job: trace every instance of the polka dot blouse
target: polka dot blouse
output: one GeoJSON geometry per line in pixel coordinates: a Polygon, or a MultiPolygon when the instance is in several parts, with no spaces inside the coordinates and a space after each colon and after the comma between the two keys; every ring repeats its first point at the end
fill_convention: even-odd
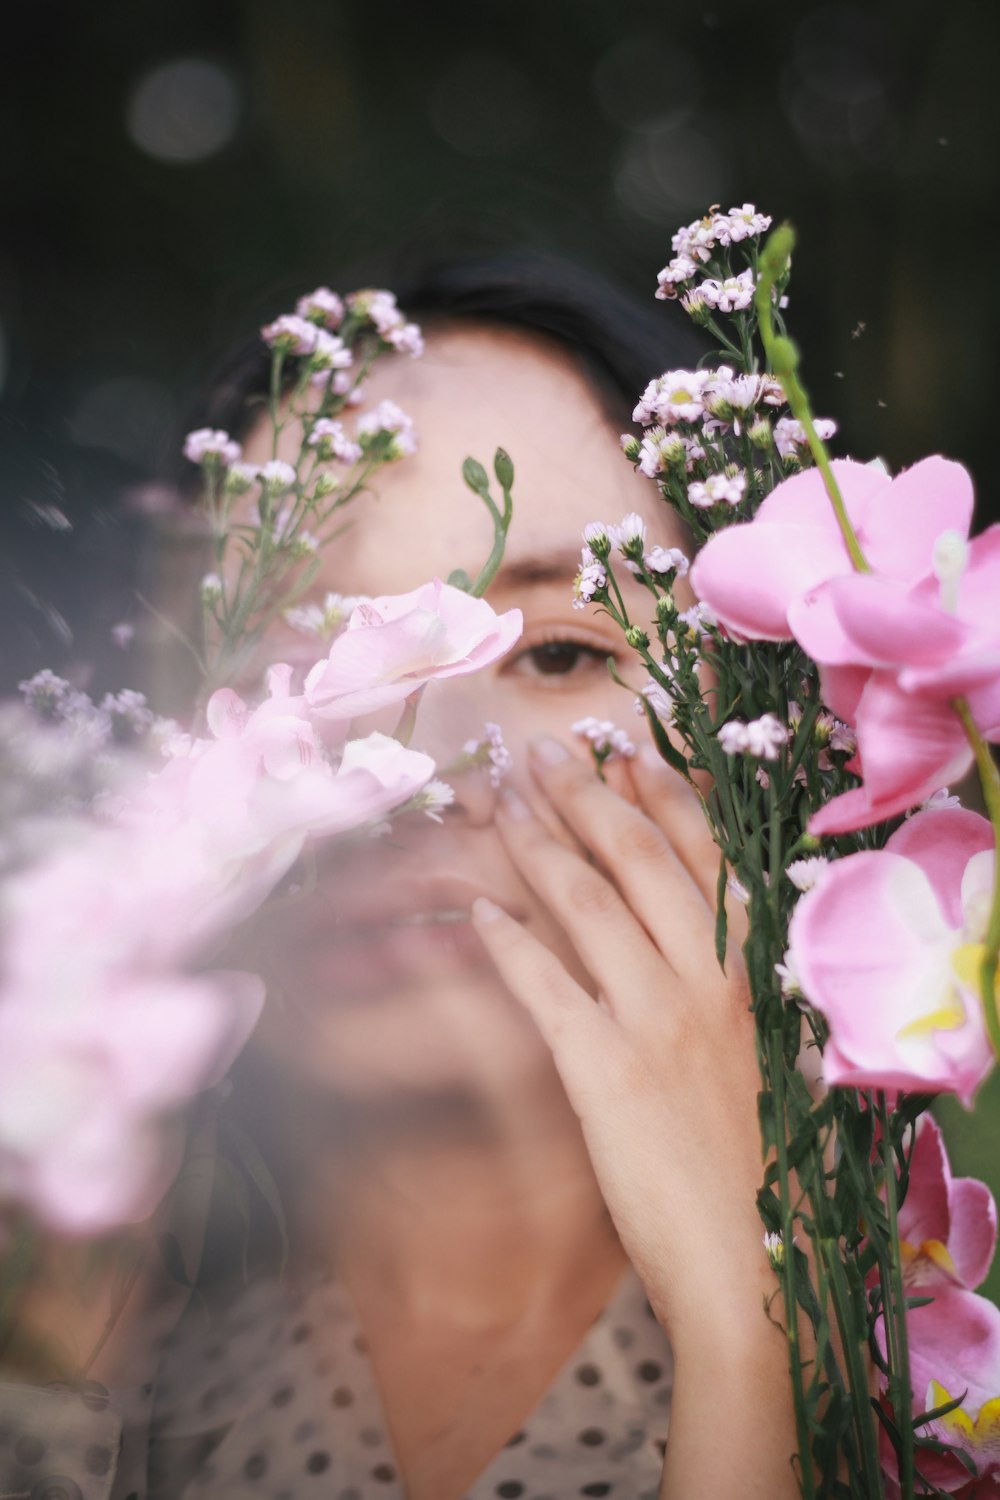
{"type": "MultiPolygon", "coordinates": [[[[316,1278],[296,1300],[286,1288],[264,1283],[243,1292],[226,1315],[207,1321],[189,1313],[165,1360],[153,1425],[149,1500],[403,1500],[404,1495],[365,1342],[346,1291],[332,1277],[316,1278]]],[[[652,1315],[637,1275],[629,1268],[613,1296],[522,1427],[467,1490],[463,1500],[576,1500],[580,1497],[607,1497],[611,1500],[657,1500],[672,1392],[672,1361],[666,1337],[652,1315]]]]}

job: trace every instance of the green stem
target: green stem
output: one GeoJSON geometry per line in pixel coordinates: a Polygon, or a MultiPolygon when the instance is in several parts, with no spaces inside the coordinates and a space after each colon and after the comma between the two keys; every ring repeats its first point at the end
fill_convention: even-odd
{"type": "Polygon", "coordinates": [[[825,1238],[820,1241],[819,1250],[829,1277],[829,1286],[848,1372],[848,1378],[865,1486],[867,1500],[874,1500],[883,1493],[876,1432],[868,1397],[869,1381],[861,1346],[856,1339],[850,1304],[851,1297],[837,1240],[825,1238]]]}
{"type": "Polygon", "coordinates": [[[772,294],[776,284],[787,268],[795,238],[791,225],[783,224],[769,237],[761,255],[761,268],[755,296],[760,333],[772,372],[780,381],[793,416],[801,423],[813,458],[821,474],[854,568],[861,573],[871,571],[849,517],[825,447],[815,428],[808,397],[797,375],[799,360],[798,350],[791,340],[776,333],[774,328],[772,294]]]}
{"type": "Polygon", "coordinates": [[[987,744],[977,729],[966,698],[955,698],[953,704],[974,754],[985,804],[993,827],[995,860],[991,904],[980,974],[980,986],[987,1028],[995,1054],[1000,1057],[1000,1017],[997,1004],[996,980],[1000,950],[1000,773],[987,744]]]}
{"type": "Polygon", "coordinates": [[[787,1145],[787,1123],[784,1092],[784,1048],[781,1030],[768,1034],[767,1045],[768,1067],[775,1105],[775,1133],[782,1220],[782,1242],[784,1252],[781,1271],[786,1315],[786,1330],[800,1467],[800,1483],[804,1500],[815,1500],[816,1492],[804,1398],[803,1368],[800,1345],[794,1247],[794,1218],[791,1205],[787,1145]]]}
{"type": "Polygon", "coordinates": [[[890,1371],[890,1390],[895,1423],[901,1439],[899,1479],[903,1500],[912,1500],[914,1483],[914,1450],[912,1416],[912,1400],[906,1320],[906,1301],[900,1264],[900,1246],[898,1226],[896,1169],[892,1144],[889,1132],[889,1117],[884,1094],[879,1094],[877,1110],[881,1129],[881,1151],[884,1169],[886,1206],[890,1239],[888,1268],[880,1267],[883,1281],[883,1318],[888,1332],[890,1310],[895,1330],[895,1349],[890,1371]],[[886,1307],[885,1294],[887,1290],[891,1290],[892,1308],[886,1307]],[[885,1269],[888,1269],[889,1289],[885,1284],[885,1269]]]}

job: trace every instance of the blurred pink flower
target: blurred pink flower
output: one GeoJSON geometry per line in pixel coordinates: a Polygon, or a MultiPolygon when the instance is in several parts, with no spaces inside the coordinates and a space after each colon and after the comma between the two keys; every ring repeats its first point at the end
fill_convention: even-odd
{"type": "MultiPolygon", "coordinates": [[[[978,1469],[978,1478],[974,1478],[958,1457],[922,1448],[917,1448],[917,1463],[922,1474],[946,1493],[970,1500],[1000,1494],[1000,1310],[986,1297],[956,1287],[936,1292],[932,1303],[907,1310],[910,1371],[915,1413],[930,1410],[966,1393],[959,1408],[919,1429],[921,1435],[956,1446],[969,1455],[978,1469]]],[[[893,1449],[883,1434],[881,1462],[893,1480],[899,1477],[893,1449]]],[[[875,1331],[884,1353],[884,1331],[880,1318],[875,1331]]]]}
{"type": "Polygon", "coordinates": [[[87,828],[76,842],[9,882],[5,895],[5,940],[0,978],[0,1196],[17,1198],[47,1223],[67,1232],[95,1232],[150,1213],[176,1170],[181,1139],[168,1120],[196,1093],[221,1079],[256,1024],[264,999],[264,983],[252,974],[184,972],[205,961],[211,933],[205,914],[212,904],[212,877],[196,844],[178,831],[169,842],[125,828],[87,828]]]}
{"type": "Polygon", "coordinates": [[[909,1187],[899,1211],[899,1228],[903,1261],[903,1279],[908,1292],[920,1295],[957,1285],[972,1291],[982,1283],[990,1268],[997,1241],[997,1213],[994,1198],[986,1184],[974,1178],[953,1178],[940,1127],[929,1113],[920,1119],[909,1167],[909,1187]]]}
{"type": "Polygon", "coordinates": [[[993,875],[992,830],[985,818],[959,808],[922,811],[904,824],[881,851],[864,851],[831,863],[822,880],[796,904],[789,928],[791,962],[805,997],[828,1021],[831,1035],[824,1052],[824,1076],[829,1084],[955,1092],[967,1105],[994,1061],[983,1018],[978,975],[993,875]]]}
{"type": "MultiPolygon", "coordinates": [[[[729,630],[746,639],[786,640],[798,635],[791,612],[806,594],[831,578],[852,574],[853,567],[819,471],[813,468],[784,480],[765,498],[751,522],[726,527],[708,540],[690,570],[693,589],[729,630]]],[[[960,465],[937,456],[927,458],[891,479],[881,467],[836,459],[831,465],[862,548],[874,571],[887,577],[913,583],[931,574],[934,544],[944,530],[968,534],[974,497],[970,477],[960,465]]]]}
{"type": "Polygon", "coordinates": [[[799,642],[820,664],[824,696],[835,710],[850,717],[857,729],[858,762],[865,783],[828,803],[812,819],[809,830],[818,834],[846,831],[888,818],[922,801],[941,786],[964,776],[974,758],[951,702],[964,695],[976,726],[987,739],[1000,739],[1000,630],[995,603],[1000,591],[1000,526],[994,526],[966,546],[958,536],[940,538],[946,549],[952,540],[962,550],[959,559],[935,559],[935,571],[912,586],[891,578],[857,574],[832,579],[793,606],[788,614],[799,642]]]}
{"type": "Polygon", "coordinates": [[[503,655],[522,632],[521,610],[513,609],[498,616],[487,602],[437,579],[406,594],[379,597],[356,607],[345,630],[334,640],[327,659],[318,663],[306,677],[305,698],[311,712],[320,719],[349,719],[403,700],[428,681],[475,672],[503,655]]]}

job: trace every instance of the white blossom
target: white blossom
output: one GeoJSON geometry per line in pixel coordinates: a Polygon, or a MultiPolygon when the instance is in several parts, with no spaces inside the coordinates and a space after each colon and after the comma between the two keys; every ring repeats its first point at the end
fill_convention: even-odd
{"type": "Polygon", "coordinates": [[[648,384],[633,412],[633,420],[647,427],[655,422],[667,427],[679,421],[693,422],[700,418],[704,410],[703,393],[712,378],[712,371],[673,370],[665,372],[648,384]]]}
{"type": "Polygon", "coordinates": [[[727,754],[745,753],[758,758],[770,761],[777,760],[779,747],[787,743],[790,736],[788,728],[772,714],[765,714],[758,719],[747,722],[735,720],[723,724],[718,731],[718,741],[727,754]]]}
{"type": "Polygon", "coordinates": [[[798,972],[792,950],[787,950],[784,955],[783,961],[775,964],[775,971],[780,981],[782,995],[787,998],[802,996],[801,978],[798,972]]]}
{"type": "Polygon", "coordinates": [[[721,280],[712,278],[700,283],[696,290],[710,307],[726,313],[743,310],[749,307],[754,297],[755,285],[753,272],[749,269],[721,280]]]}
{"type": "Polygon", "coordinates": [[[709,260],[717,239],[714,219],[712,215],[708,215],[680,229],[672,236],[671,245],[676,256],[685,256],[704,263],[709,260]]]}
{"type": "Polygon", "coordinates": [[[595,596],[607,587],[607,574],[602,562],[594,556],[588,547],[583,547],[582,552],[582,564],[573,584],[573,608],[582,609],[593,600],[595,596]]]}
{"type": "Polygon", "coordinates": [[[822,877],[830,862],[824,857],[819,855],[797,860],[789,864],[786,870],[786,874],[793,885],[801,892],[805,892],[813,888],[822,877]]]}
{"type": "Polygon", "coordinates": [[[629,758],[635,755],[635,746],[624,730],[619,728],[610,720],[599,720],[591,715],[574,722],[571,726],[571,732],[588,740],[595,751],[607,758],[618,756],[629,758]]]}
{"type": "Polygon", "coordinates": [[[455,799],[454,788],[442,780],[435,778],[428,782],[414,798],[412,804],[412,810],[421,811],[432,820],[439,823],[443,821],[441,813],[444,808],[453,804],[455,799]]]}
{"type": "Polygon", "coordinates": [[[639,513],[630,512],[618,523],[608,526],[608,538],[624,557],[630,549],[637,550],[645,543],[646,525],[639,513]]]}
{"type": "Polygon", "coordinates": [[[746,476],[744,470],[734,475],[723,473],[711,475],[705,481],[693,481],[688,487],[688,499],[693,506],[706,509],[718,503],[739,504],[744,497],[746,485],[746,476]]]}
{"type": "Polygon", "coordinates": [[[308,440],[309,445],[318,447],[321,458],[334,458],[349,464],[357,463],[363,454],[359,444],[348,438],[342,425],[339,421],[329,418],[319,418],[314,422],[308,440]]]}
{"type": "MultiPolygon", "coordinates": [[[[776,421],[774,429],[774,441],[780,455],[786,459],[799,457],[801,449],[807,445],[807,438],[801,423],[793,417],[785,416],[776,421]]],[[[837,423],[832,419],[817,418],[813,424],[817,434],[821,440],[828,441],[837,432],[837,423]]]]}
{"type": "Polygon", "coordinates": [[[687,458],[687,451],[683,438],[675,433],[669,433],[661,426],[655,426],[648,429],[641,442],[638,463],[639,470],[649,478],[654,478],[672,464],[687,458]]]}
{"type": "Polygon", "coordinates": [[[657,275],[658,286],[654,296],[660,300],[668,300],[677,297],[677,285],[690,279],[698,273],[698,265],[688,254],[682,254],[671,260],[657,275]]]}
{"type": "Polygon", "coordinates": [[[674,720],[674,703],[665,687],[647,674],[646,682],[639,690],[639,694],[634,701],[634,709],[640,716],[645,714],[644,703],[648,703],[661,723],[668,725],[674,720]]]}
{"type": "Polygon", "coordinates": [[[344,309],[344,301],[327,287],[323,286],[300,298],[296,305],[295,312],[299,317],[321,324],[330,329],[336,328],[343,319],[344,309]]]}
{"type": "Polygon", "coordinates": [[[644,553],[643,562],[648,571],[664,574],[675,571],[677,579],[685,577],[689,570],[689,559],[682,550],[672,547],[666,548],[656,545],[644,553]]]}
{"type": "Polygon", "coordinates": [[[319,372],[348,369],[352,362],[352,353],[340,337],[319,328],[316,332],[316,342],[310,357],[310,367],[319,372]]]}
{"type": "Polygon", "coordinates": [[[228,465],[235,463],[241,458],[242,450],[240,444],[231,439],[226,431],[204,428],[190,432],[185,439],[183,450],[184,456],[194,463],[201,464],[216,462],[228,465]]]}
{"type": "Polygon", "coordinates": [[[409,455],[416,451],[416,440],[413,420],[391,400],[384,400],[358,420],[357,431],[360,438],[372,438],[381,433],[391,434],[392,440],[387,449],[387,458],[394,459],[409,455]]]}
{"type": "Polygon", "coordinates": [[[769,228],[772,222],[772,216],[758,213],[753,203],[745,203],[740,207],[731,207],[726,215],[718,214],[713,221],[713,230],[719,242],[723,245],[729,245],[760,234],[769,228]]]}
{"type": "Polygon", "coordinates": [[[317,346],[319,330],[316,324],[296,314],[284,314],[262,329],[261,336],[270,347],[282,349],[286,352],[298,355],[311,355],[317,346]]]}

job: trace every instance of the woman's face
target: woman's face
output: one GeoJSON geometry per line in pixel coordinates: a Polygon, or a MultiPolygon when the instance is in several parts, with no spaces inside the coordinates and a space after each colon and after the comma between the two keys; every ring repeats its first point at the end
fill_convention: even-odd
{"type": "MultiPolygon", "coordinates": [[[[501,444],[515,461],[514,512],[503,566],[487,596],[497,613],[516,606],[524,612],[524,634],[507,656],[479,673],[429,685],[421,700],[413,745],[446,766],[488,720],[499,724],[514,763],[506,778],[537,809],[539,801],[527,768],[527,741],[544,732],[574,744],[569,725],[588,713],[646,733],[633,714],[633,697],[611,681],[605,659],[615,657],[628,681],[642,680],[615,624],[596,610],[572,608],[572,580],[579,562],[582,529],[589,520],[614,521],[633,509],[646,515],[654,541],[676,542],[652,485],[632,471],[596,395],[565,353],[528,333],[465,325],[432,332],[419,362],[396,356],[378,366],[366,396],[395,400],[416,422],[418,453],[379,472],[372,495],[361,496],[344,514],[352,524],[325,552],[316,590],[375,595],[403,592],[461,566],[474,577],[489,553],[494,534],[486,508],[462,483],[461,461],[472,454],[491,471],[493,452],[501,444]]],[[[519,917],[585,981],[566,938],[509,862],[492,820],[496,794],[482,769],[452,778],[456,798],[440,827],[413,813],[395,821],[390,836],[320,853],[318,887],[282,915],[280,929],[266,936],[266,967],[283,1003],[271,1008],[261,1039],[303,1075],[353,1095],[379,1088],[503,1088],[529,1071],[551,1073],[550,1057],[529,1019],[498,980],[467,919],[471,900],[483,893],[519,917]]],[[[308,641],[278,632],[268,648],[271,659],[314,659],[308,641]]],[[[650,596],[621,570],[634,618],[649,624],[650,596]]],[[[248,459],[270,458],[270,432],[262,425],[247,445],[248,459]]],[[[391,730],[399,709],[363,726],[391,730]]],[[[294,458],[300,435],[285,432],[284,457],[294,458]]],[[[586,760],[590,752],[577,740],[573,748],[586,760]]]]}

